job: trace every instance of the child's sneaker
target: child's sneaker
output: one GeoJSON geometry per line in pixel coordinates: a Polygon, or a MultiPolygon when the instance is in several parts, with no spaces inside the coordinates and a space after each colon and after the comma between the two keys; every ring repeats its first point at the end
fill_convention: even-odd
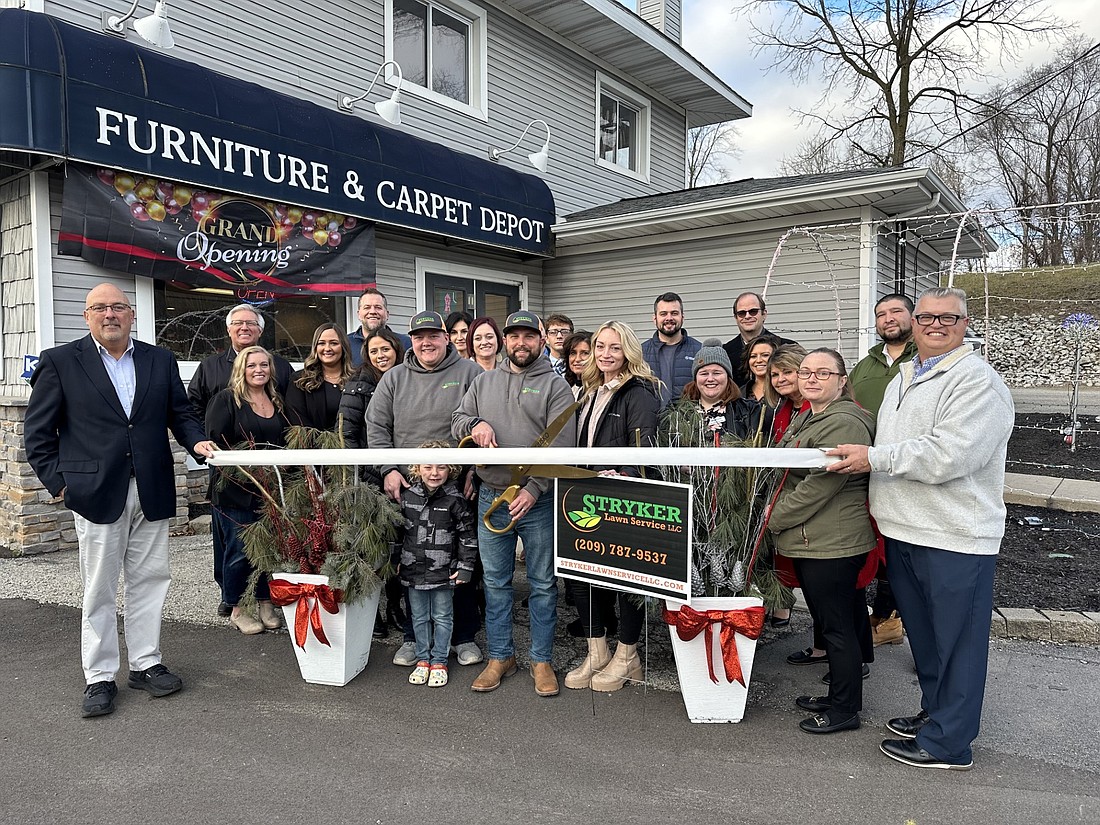
{"type": "Polygon", "coordinates": [[[410,684],[417,685],[423,685],[428,681],[430,668],[428,661],[418,661],[408,680],[410,684]]]}
{"type": "Polygon", "coordinates": [[[428,680],[428,687],[441,687],[446,685],[448,681],[448,673],[446,665],[438,664],[434,664],[430,666],[430,674],[428,680]]]}

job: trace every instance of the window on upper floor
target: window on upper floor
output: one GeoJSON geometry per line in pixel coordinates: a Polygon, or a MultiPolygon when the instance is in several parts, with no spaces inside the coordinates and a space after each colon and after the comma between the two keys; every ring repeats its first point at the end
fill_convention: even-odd
{"type": "Polygon", "coordinates": [[[631,91],[603,76],[597,76],[597,96],[598,104],[596,128],[597,140],[596,150],[598,163],[632,175],[644,180],[648,178],[649,134],[649,103],[631,91]]]}
{"type": "Polygon", "coordinates": [[[394,59],[401,65],[406,91],[484,119],[486,111],[485,11],[462,0],[386,0],[387,25],[386,30],[387,59],[394,59]]]}

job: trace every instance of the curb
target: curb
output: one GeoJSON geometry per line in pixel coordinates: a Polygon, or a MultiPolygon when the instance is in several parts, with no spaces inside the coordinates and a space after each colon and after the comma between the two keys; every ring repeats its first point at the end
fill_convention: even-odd
{"type": "Polygon", "coordinates": [[[1094,646],[1100,646],[1100,612],[1084,612],[1021,608],[995,608],[992,614],[990,638],[1013,638],[1094,646]]]}

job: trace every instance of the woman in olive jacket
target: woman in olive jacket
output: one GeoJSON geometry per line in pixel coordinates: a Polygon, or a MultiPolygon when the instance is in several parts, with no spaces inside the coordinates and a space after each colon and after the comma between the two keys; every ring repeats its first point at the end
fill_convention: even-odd
{"type": "MultiPolygon", "coordinates": [[[[796,705],[815,714],[799,723],[806,733],[824,734],[859,728],[862,705],[862,662],[873,660],[873,648],[867,611],[856,584],[858,574],[876,541],[867,509],[868,476],[827,473],[825,469],[790,469],[770,513],[768,526],[776,535],[777,552],[792,559],[816,626],[821,630],[830,667],[829,695],[797,697],[796,705]]],[[[872,444],[874,429],[873,419],[851,399],[844,361],[835,350],[817,348],[806,355],[797,371],[799,390],[811,407],[794,418],[778,446],[782,447],[821,448],[845,443],[872,444]]]]}

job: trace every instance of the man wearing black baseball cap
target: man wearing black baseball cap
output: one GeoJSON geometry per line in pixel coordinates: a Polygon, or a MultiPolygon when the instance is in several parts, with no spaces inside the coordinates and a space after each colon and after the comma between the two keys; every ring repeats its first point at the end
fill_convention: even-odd
{"type": "MultiPolygon", "coordinates": [[[[557,593],[553,568],[553,499],[550,479],[527,477],[520,481],[521,489],[507,509],[501,508],[492,515],[492,524],[499,530],[515,519],[515,529],[501,535],[488,531],[480,519],[510,482],[510,469],[502,466],[480,466],[475,470],[482,482],[478,502],[479,552],[483,563],[486,600],[486,632],[490,662],[472,685],[473,691],[486,692],[496,689],[503,678],[517,672],[513,633],[513,580],[517,534],[523,541],[530,592],[531,670],[537,695],[555,696],[560,688],[550,660],[557,617],[557,593]]],[[[452,432],[456,439],[471,435],[479,447],[529,447],[550,424],[574,403],[571,389],[542,355],[545,343],[537,314],[522,309],[509,315],[503,329],[506,359],[499,368],[480,374],[464,396],[453,417],[452,432]]],[[[561,431],[552,446],[576,446],[576,423],[570,420],[561,431]]]]}
{"type": "MultiPolygon", "coordinates": [[[[449,439],[452,415],[463,395],[482,370],[474,361],[462,357],[450,343],[442,317],[435,311],[423,311],[414,315],[410,323],[411,349],[405,353],[403,362],[384,373],[370,401],[365,418],[366,445],[371,448],[414,448],[425,442],[449,439]]],[[[482,661],[483,657],[473,638],[481,623],[473,586],[456,589],[454,604],[454,629],[452,640],[460,665],[472,665],[482,661]]],[[[391,464],[379,467],[385,493],[395,501],[399,501],[401,489],[409,486],[404,467],[391,464]]],[[[404,626],[404,642],[395,655],[393,661],[398,666],[413,666],[417,661],[413,629],[409,619],[404,626]]]]}

